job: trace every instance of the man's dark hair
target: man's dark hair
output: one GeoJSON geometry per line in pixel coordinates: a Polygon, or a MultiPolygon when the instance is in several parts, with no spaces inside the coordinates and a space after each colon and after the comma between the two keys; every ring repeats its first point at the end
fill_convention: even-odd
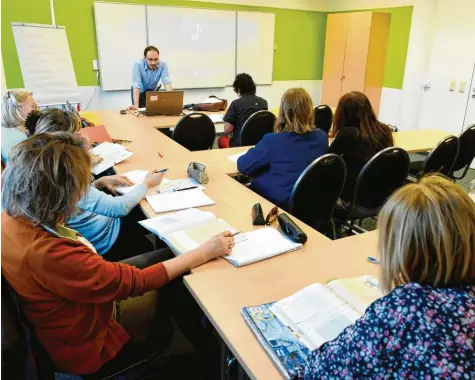
{"type": "Polygon", "coordinates": [[[233,89],[237,94],[238,90],[241,95],[248,93],[255,94],[256,92],[256,86],[252,78],[249,74],[243,73],[237,75],[233,84],[233,89]]]}
{"type": "Polygon", "coordinates": [[[146,57],[148,52],[151,51],[156,51],[158,55],[159,54],[159,50],[154,46],[147,46],[144,50],[144,57],[146,57]]]}

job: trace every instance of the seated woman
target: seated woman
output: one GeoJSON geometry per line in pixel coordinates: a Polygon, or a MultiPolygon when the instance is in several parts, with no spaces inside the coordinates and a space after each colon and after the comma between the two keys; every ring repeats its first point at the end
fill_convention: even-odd
{"type": "Polygon", "coordinates": [[[223,136],[218,139],[218,144],[219,148],[225,148],[241,146],[241,131],[244,124],[251,115],[258,111],[265,110],[269,108],[266,100],[260,97],[256,96],[256,86],[251,76],[247,74],[243,73],[237,75],[233,84],[233,88],[238,96],[238,99],[234,100],[229,107],[223,119],[225,123],[224,128],[225,133],[228,135],[232,133],[232,137],[227,136],[223,136]]]}
{"type": "Polygon", "coordinates": [[[377,120],[376,116],[369,100],[363,93],[355,91],[346,94],[342,96],[338,104],[335,114],[333,128],[335,138],[328,150],[328,153],[334,153],[339,155],[344,159],[347,169],[347,175],[345,184],[340,198],[347,202],[351,202],[357,177],[363,167],[375,154],[384,149],[394,145],[394,140],[390,128],[377,120]]]}
{"type": "MultiPolygon", "coordinates": [[[[110,192],[115,193],[115,186],[129,186],[133,184],[125,177],[116,175],[102,177],[93,182],[84,196],[78,203],[78,210],[66,220],[67,226],[76,230],[92,243],[99,254],[109,261],[119,261],[128,257],[132,254],[137,254],[150,251],[153,247],[151,243],[145,236],[148,232],[136,222],[145,218],[141,210],[136,207],[146,195],[148,189],[159,185],[163,177],[163,173],[149,172],[143,184],[140,184],[127,194],[115,197],[100,191],[106,189],[110,192]]],[[[80,119],[72,113],[53,108],[42,111],[32,111],[24,124],[30,136],[38,133],[62,131],[76,133],[81,129],[80,119]]]]}
{"type": "Polygon", "coordinates": [[[27,116],[32,110],[37,109],[36,101],[33,97],[33,93],[26,90],[18,89],[13,89],[7,91],[3,97],[2,102],[2,117],[1,140],[1,156],[2,160],[5,164],[7,163],[8,155],[13,146],[26,139],[27,137],[24,122],[27,116]]]}
{"type": "Polygon", "coordinates": [[[460,186],[443,177],[437,175],[424,177],[419,183],[407,185],[393,194],[381,211],[378,221],[380,258],[381,263],[380,286],[387,295],[371,304],[364,315],[351,326],[347,327],[336,339],[323,345],[309,355],[307,364],[298,369],[297,378],[313,379],[330,378],[374,379],[381,378],[412,378],[419,379],[462,378],[475,379],[475,359],[474,355],[475,327],[475,204],[460,186]]]}
{"type": "Polygon", "coordinates": [[[302,88],[293,88],[286,91],[282,98],[279,113],[275,127],[275,133],[267,134],[255,147],[250,149],[247,153],[239,158],[237,163],[239,172],[252,177],[251,188],[280,207],[287,208],[290,195],[293,187],[300,175],[311,162],[327,152],[328,146],[328,137],[324,132],[314,127],[314,112],[310,95],[302,88]]]}
{"type": "MultiPolygon", "coordinates": [[[[231,234],[226,232],[216,236],[201,246],[178,257],[154,264],[142,269],[123,263],[111,263],[97,255],[92,244],[74,230],[65,226],[64,222],[73,215],[81,198],[89,191],[91,178],[91,158],[85,147],[85,140],[70,133],[37,134],[13,148],[5,175],[9,185],[3,189],[3,199],[6,209],[2,214],[1,235],[2,274],[18,295],[20,303],[30,324],[58,370],[80,375],[90,374],[105,368],[121,367],[144,347],[137,342],[150,336],[162,327],[155,321],[170,313],[182,332],[192,331],[194,340],[201,329],[200,318],[192,319],[197,314],[182,309],[189,293],[167,294],[170,288],[180,286],[184,290],[181,280],[168,283],[191,269],[217,257],[229,254],[234,244],[231,234]],[[159,296],[152,290],[159,289],[159,296]]],[[[154,334],[152,344],[156,349],[162,343],[157,338],[154,334]]],[[[196,354],[207,354],[202,346],[196,354]]]]}

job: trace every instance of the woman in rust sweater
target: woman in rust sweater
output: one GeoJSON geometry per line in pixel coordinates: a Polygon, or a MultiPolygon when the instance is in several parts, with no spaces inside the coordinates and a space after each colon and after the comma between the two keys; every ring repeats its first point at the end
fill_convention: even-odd
{"type": "Polygon", "coordinates": [[[11,151],[9,164],[6,170],[3,203],[6,207],[2,215],[2,271],[5,278],[19,296],[20,303],[28,319],[57,369],[76,374],[88,374],[96,372],[115,358],[121,358],[121,351],[131,348],[130,343],[148,337],[147,320],[156,320],[155,307],[138,310],[143,304],[158,303],[159,312],[167,311],[166,297],[157,296],[155,289],[169,287],[168,282],[197,266],[217,257],[229,254],[234,244],[230,233],[220,234],[198,248],[177,257],[142,269],[123,263],[108,262],[95,252],[93,246],[75,231],[64,226],[64,221],[75,212],[77,203],[89,188],[91,177],[91,166],[90,157],[81,138],[71,134],[61,132],[53,134],[39,134],[19,144],[11,151]]]}

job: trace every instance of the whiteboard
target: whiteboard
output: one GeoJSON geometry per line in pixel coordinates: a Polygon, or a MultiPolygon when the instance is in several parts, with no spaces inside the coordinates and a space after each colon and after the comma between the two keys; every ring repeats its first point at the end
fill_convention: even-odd
{"type": "Polygon", "coordinates": [[[235,76],[236,60],[236,12],[219,10],[154,6],[147,6],[148,43],[157,47],[160,51],[160,58],[167,62],[172,80],[173,87],[178,89],[191,88],[201,88],[222,87],[232,84],[235,76]]]}
{"type": "Polygon", "coordinates": [[[65,28],[46,25],[24,24],[12,23],[12,27],[19,60],[25,88],[33,92],[38,105],[45,104],[64,103],[68,100],[73,102],[81,100],[77,85],[65,28]]]}
{"type": "Polygon", "coordinates": [[[99,64],[101,76],[102,90],[119,90],[130,89],[132,82],[132,72],[134,63],[143,57],[143,52],[147,44],[146,15],[146,5],[116,4],[94,2],[94,8],[97,44],[99,56],[99,64]]]}
{"type": "Polygon", "coordinates": [[[273,68],[274,46],[275,14],[271,13],[245,12],[238,11],[237,14],[237,73],[247,73],[252,76],[256,84],[272,84],[273,68]]]}

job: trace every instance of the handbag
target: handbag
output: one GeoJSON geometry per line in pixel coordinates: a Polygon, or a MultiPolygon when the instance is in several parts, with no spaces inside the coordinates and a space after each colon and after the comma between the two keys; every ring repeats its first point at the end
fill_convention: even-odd
{"type": "Polygon", "coordinates": [[[218,101],[193,104],[188,104],[184,106],[184,109],[187,109],[196,111],[200,111],[217,112],[226,110],[228,105],[228,101],[225,99],[221,99],[213,95],[212,95],[208,98],[212,98],[217,100],[218,101]]]}
{"type": "Polygon", "coordinates": [[[195,162],[191,162],[188,167],[187,172],[189,175],[191,177],[199,183],[204,184],[208,183],[209,179],[208,174],[207,174],[205,165],[195,162]]]}

